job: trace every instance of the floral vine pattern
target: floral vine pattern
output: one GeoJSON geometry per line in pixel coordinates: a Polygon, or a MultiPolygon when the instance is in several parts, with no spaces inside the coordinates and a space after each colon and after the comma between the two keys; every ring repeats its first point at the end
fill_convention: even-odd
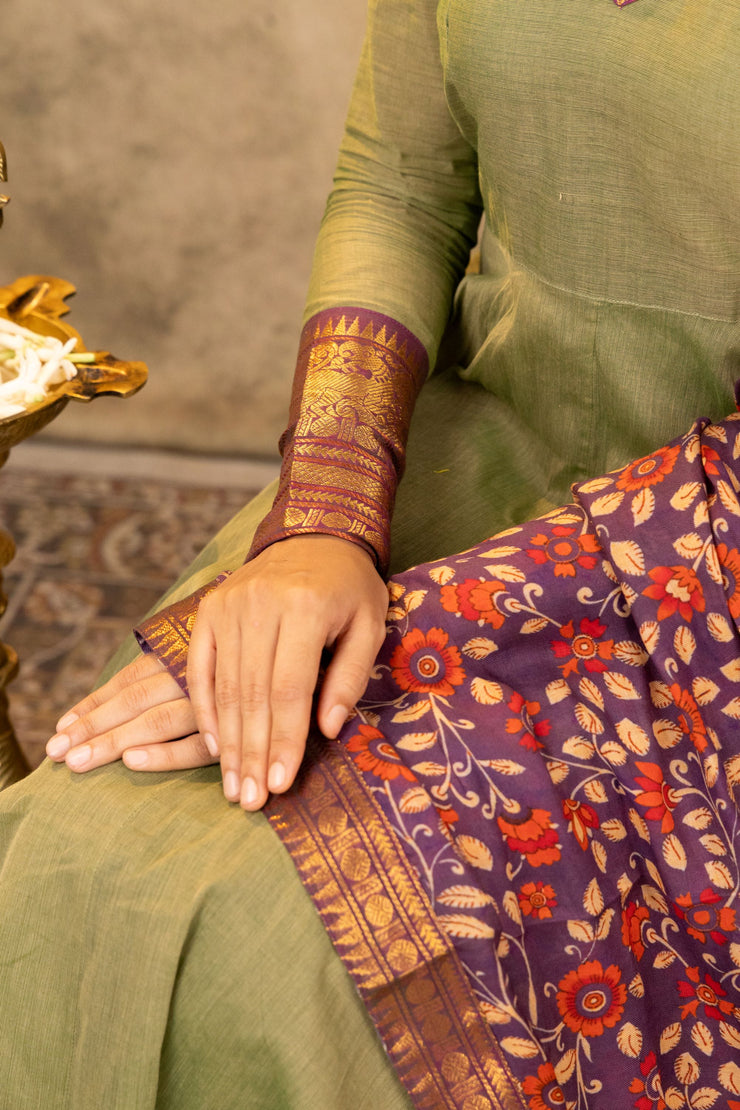
{"type": "Polygon", "coordinates": [[[387,639],[363,699],[339,738],[344,751],[394,830],[472,984],[481,1013],[495,1032],[531,1110],[634,1107],[638,1110],[740,1108],[740,816],[737,801],[740,780],[740,415],[719,424],[699,421],[685,437],[622,470],[577,487],[576,503],[454,557],[413,569],[391,581],[387,639]]]}

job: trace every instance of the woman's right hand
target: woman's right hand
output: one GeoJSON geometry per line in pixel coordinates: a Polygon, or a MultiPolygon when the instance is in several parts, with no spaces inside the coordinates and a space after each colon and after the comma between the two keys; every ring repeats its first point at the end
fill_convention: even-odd
{"type": "Polygon", "coordinates": [[[388,592],[368,553],[355,543],[328,535],[312,534],[279,541],[239,569],[204,599],[198,611],[189,649],[187,675],[190,699],[200,733],[212,751],[220,755],[225,796],[252,811],[263,807],[269,793],[283,793],[293,782],[303,756],[323,649],[332,651],[316,707],[318,724],[325,737],[334,738],[367,685],[370,671],[385,634],[388,592]]]}

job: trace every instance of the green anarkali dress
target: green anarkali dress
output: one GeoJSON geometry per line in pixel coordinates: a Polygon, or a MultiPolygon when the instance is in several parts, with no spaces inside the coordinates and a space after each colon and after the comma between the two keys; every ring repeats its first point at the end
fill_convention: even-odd
{"type": "MultiPolygon", "coordinates": [[[[740,374],[740,258],[738,250],[740,7],[735,0],[644,0],[621,7],[604,0],[371,0],[367,38],[332,193],[317,248],[305,319],[330,311],[340,339],[347,306],[388,317],[414,336],[435,368],[417,403],[392,528],[393,568],[440,556],[567,501],[569,484],[623,464],[683,432],[697,413],[719,419],[733,407],[732,383],[740,374]],[[479,273],[461,274],[484,214],[479,273]]],[[[246,814],[224,802],[216,767],[169,775],[135,774],[119,764],[80,776],[48,763],[0,797],[0,1107],[91,1108],[358,1110],[412,1105],[286,853],[262,814],[246,814]]],[[[275,491],[265,491],[217,536],[164,600],[181,598],[244,558],[275,491]]],[[[118,667],[137,650],[132,640],[113,661],[118,667]]],[[[283,533],[317,530],[310,518],[283,533]]]]}

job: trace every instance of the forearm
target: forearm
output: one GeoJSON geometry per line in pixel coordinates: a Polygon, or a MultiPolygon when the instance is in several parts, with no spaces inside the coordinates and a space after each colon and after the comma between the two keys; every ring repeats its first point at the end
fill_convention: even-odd
{"type": "Polygon", "coordinates": [[[311,533],[332,534],[361,545],[372,554],[381,573],[388,567],[390,521],[396,488],[403,471],[405,444],[414,402],[436,353],[449,314],[452,297],[476,233],[480,214],[476,155],[448,112],[436,24],[437,0],[371,0],[366,41],[339,157],[334,184],[317,244],[288,423],[281,441],[283,457],[280,489],[273,507],[258,530],[247,557],[252,558],[276,541],[311,533]]]}
{"type": "Polygon", "coordinates": [[[360,543],[373,553],[379,570],[388,569],[389,527],[396,488],[403,471],[406,438],[415,399],[433,361],[449,315],[452,297],[476,234],[480,213],[476,155],[450,114],[446,100],[436,20],[437,0],[370,0],[366,39],[331,192],[316,249],[288,427],[281,442],[283,461],[280,492],[250,551],[252,557],[274,541],[310,531],[330,533],[360,543]]]}

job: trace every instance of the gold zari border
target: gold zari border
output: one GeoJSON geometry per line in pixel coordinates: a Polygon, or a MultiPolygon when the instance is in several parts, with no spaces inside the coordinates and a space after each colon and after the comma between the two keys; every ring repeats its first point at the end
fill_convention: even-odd
{"type": "Polygon", "coordinates": [[[133,631],[142,651],[154,653],[183,689],[187,692],[186,674],[189,645],[199,606],[204,597],[219,585],[228,575],[224,573],[187,597],[170,605],[144,621],[133,631]]]}
{"type": "Polygon", "coordinates": [[[270,799],[266,813],[294,862],[335,947],[356,984],[400,1078],[418,1110],[520,1110],[527,1105],[488,1024],[483,1019],[454,948],[434,920],[424,892],[392,830],[337,745],[322,745],[320,754],[309,753],[298,790],[270,799]]]}

